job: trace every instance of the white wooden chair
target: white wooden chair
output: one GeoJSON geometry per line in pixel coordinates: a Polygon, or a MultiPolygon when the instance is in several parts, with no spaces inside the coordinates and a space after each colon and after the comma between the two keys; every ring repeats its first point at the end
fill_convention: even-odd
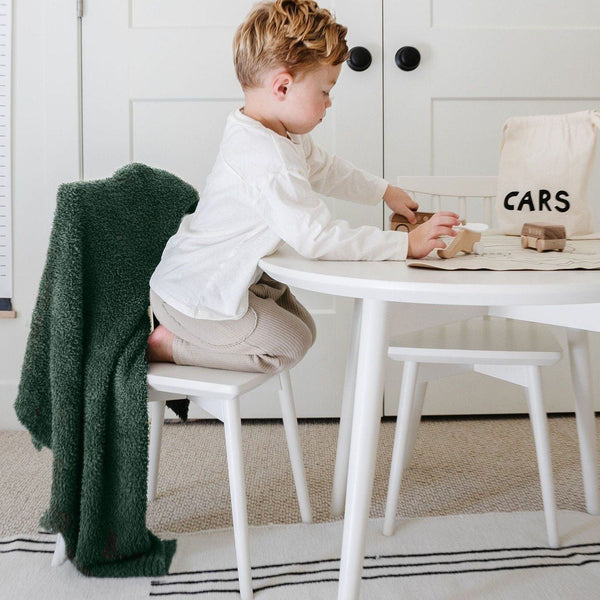
{"type": "MultiPolygon", "coordinates": [[[[240,593],[243,600],[250,600],[253,596],[248,532],[247,511],[241,433],[240,396],[262,385],[276,376],[279,380],[280,388],[279,394],[283,420],[302,521],[308,524],[313,520],[299,439],[297,422],[289,372],[284,371],[277,375],[231,371],[199,367],[181,366],[170,363],[150,363],[147,377],[149,410],[151,416],[147,497],[149,502],[153,500],[156,494],[165,405],[167,400],[185,397],[210,415],[222,421],[224,425],[235,543],[240,593]]],[[[64,562],[65,556],[64,542],[59,534],[52,564],[56,565],[64,562]]]]}
{"type": "MultiPolygon", "coordinates": [[[[523,320],[488,317],[476,317],[455,323],[445,324],[398,337],[391,342],[388,355],[394,360],[404,361],[404,372],[401,390],[384,526],[384,533],[389,536],[393,530],[402,472],[409,462],[425,396],[427,382],[465,370],[473,370],[526,387],[539,467],[549,544],[555,547],[559,544],[546,419],[543,402],[539,367],[556,363],[561,357],[560,345],[547,329],[530,321],[536,321],[525,314],[523,320]]],[[[485,223],[494,228],[494,206],[496,190],[496,177],[425,177],[399,177],[397,183],[419,202],[421,210],[453,210],[468,221],[485,223]],[[422,195],[430,197],[423,201],[422,195]]],[[[578,410],[578,428],[588,511],[597,513],[597,481],[595,473],[595,444],[589,431],[589,414],[580,415],[578,410]]]]}
{"type": "Polygon", "coordinates": [[[399,176],[396,183],[419,203],[419,210],[435,212],[442,210],[451,210],[459,214],[461,218],[471,222],[483,222],[493,228],[495,223],[495,200],[497,188],[497,176],[399,176]]]}
{"type": "Polygon", "coordinates": [[[389,357],[404,364],[383,532],[386,536],[393,534],[402,473],[412,450],[425,396],[427,382],[467,371],[474,371],[517,384],[527,389],[529,410],[534,436],[541,484],[549,546],[559,547],[549,440],[541,386],[540,367],[554,364],[560,360],[562,353],[560,345],[548,328],[537,324],[484,316],[417,331],[392,339],[388,352],[389,357]]]}

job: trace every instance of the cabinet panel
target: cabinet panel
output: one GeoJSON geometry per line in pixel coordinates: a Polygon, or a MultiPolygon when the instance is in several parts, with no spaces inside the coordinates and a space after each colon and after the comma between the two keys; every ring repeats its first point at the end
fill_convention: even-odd
{"type": "MultiPolygon", "coordinates": [[[[538,0],[523,0],[500,3],[488,1],[472,2],[465,0],[385,0],[384,5],[384,171],[387,179],[393,181],[397,175],[497,175],[502,124],[509,116],[569,112],[597,107],[600,94],[600,78],[593,58],[600,54],[600,37],[597,30],[600,19],[597,3],[587,0],[570,3],[543,3],[543,11],[538,0]],[[421,62],[416,70],[407,72],[399,69],[394,62],[395,51],[406,45],[417,47],[421,54],[421,62]]],[[[425,413],[441,414],[521,412],[526,408],[514,386],[475,375],[457,377],[430,387],[425,405],[425,413]],[[483,385],[486,391],[484,399],[479,392],[483,385]]],[[[573,410],[568,366],[564,360],[554,370],[543,373],[550,411],[573,410]]],[[[391,364],[386,384],[385,414],[395,414],[401,373],[398,365],[391,364]]],[[[589,199],[600,198],[600,177],[596,168],[589,191],[589,199]]],[[[402,307],[397,306],[396,323],[403,322],[402,307]]],[[[593,346],[598,347],[598,335],[592,336],[593,346]]]]}
{"type": "MultiPolygon", "coordinates": [[[[363,168],[386,177],[392,183],[399,174],[496,174],[501,126],[507,116],[569,111],[598,106],[600,83],[595,57],[600,56],[600,10],[594,0],[575,0],[569,3],[541,3],[537,0],[510,0],[506,3],[459,0],[330,0],[319,3],[335,12],[338,21],[347,26],[349,46],[365,46],[372,54],[372,64],[365,72],[355,72],[344,66],[325,122],[313,132],[317,142],[363,168]],[[421,65],[412,72],[400,71],[393,58],[401,46],[415,46],[421,53],[421,65]]],[[[231,60],[231,38],[253,2],[248,0],[236,0],[213,6],[193,0],[177,0],[167,3],[156,0],[87,0],[83,28],[84,163],[86,179],[105,177],[128,161],[141,161],[170,170],[202,189],[205,176],[211,168],[227,110],[244,102],[231,60]]],[[[350,301],[300,291],[297,296],[310,308],[320,330],[316,345],[293,373],[300,416],[337,416],[352,312],[350,301]]],[[[382,207],[366,207],[330,199],[331,213],[354,224],[383,225],[382,207]]],[[[273,416],[275,403],[256,397],[246,403],[246,416],[273,416]]],[[[491,384],[487,412],[501,411],[507,384],[491,384]]],[[[594,169],[589,196],[600,198],[600,169],[594,169]]],[[[440,389],[430,404],[439,412],[446,403],[440,389]]],[[[462,409],[454,402],[452,411],[478,412],[483,409],[466,402],[462,409]]],[[[569,395],[568,390],[553,386],[553,398],[569,395]]],[[[459,394],[460,384],[451,394],[459,394]]]]}
{"type": "Polygon", "coordinates": [[[158,166],[168,171],[175,172],[182,178],[199,188],[208,174],[218,150],[223,131],[223,125],[228,114],[239,106],[239,100],[221,99],[217,100],[203,99],[178,101],[157,99],[147,100],[131,100],[130,154],[135,161],[158,166]],[[190,127],[190,123],[203,122],[203,128],[190,127]],[[178,151],[182,147],[186,148],[185,152],[178,151]],[[161,140],[160,145],[155,142],[161,140]]]}
{"type": "Polygon", "coordinates": [[[494,0],[432,0],[431,22],[434,27],[479,28],[514,28],[518,27],[533,28],[544,27],[562,29],[566,27],[589,28],[598,28],[600,24],[600,7],[597,3],[586,0],[569,0],[569,2],[549,2],[545,0],[524,1],[520,0],[505,0],[501,3],[494,0]]]}
{"type": "Polygon", "coordinates": [[[191,27],[195,28],[236,27],[240,19],[240,11],[248,12],[254,3],[254,0],[245,0],[229,1],[214,3],[195,0],[170,0],[166,2],[162,0],[130,0],[131,6],[131,27],[143,27],[164,28],[168,27],[187,28],[191,27]]]}
{"type": "MultiPolygon", "coordinates": [[[[213,4],[191,0],[160,1],[156,0],[86,0],[86,13],[82,23],[83,51],[84,175],[87,180],[106,177],[127,162],[140,161],[175,173],[201,190],[215,158],[227,114],[243,104],[243,95],[234,73],[231,45],[235,30],[255,2],[247,0],[234,0],[213,4]]],[[[381,175],[383,170],[381,26],[381,2],[373,1],[359,3],[329,0],[319,3],[335,12],[338,20],[349,28],[349,43],[367,47],[373,56],[373,65],[366,71],[357,74],[345,66],[333,93],[333,106],[313,136],[318,143],[361,167],[381,175]]],[[[315,346],[291,374],[300,417],[338,417],[352,309],[350,301],[308,292],[296,292],[315,318],[319,334],[315,346]]],[[[383,208],[327,199],[332,214],[357,226],[362,224],[381,225],[383,208]]],[[[277,416],[279,412],[276,393],[259,390],[243,403],[243,416],[264,417],[277,416]]]]}

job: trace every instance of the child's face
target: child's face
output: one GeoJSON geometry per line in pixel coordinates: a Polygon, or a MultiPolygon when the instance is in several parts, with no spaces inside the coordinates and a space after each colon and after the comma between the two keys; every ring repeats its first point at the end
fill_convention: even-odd
{"type": "Polygon", "coordinates": [[[308,133],[322,121],[328,108],[332,105],[330,93],[339,76],[342,64],[334,66],[327,65],[301,75],[287,88],[282,121],[288,133],[301,134],[308,133]]]}

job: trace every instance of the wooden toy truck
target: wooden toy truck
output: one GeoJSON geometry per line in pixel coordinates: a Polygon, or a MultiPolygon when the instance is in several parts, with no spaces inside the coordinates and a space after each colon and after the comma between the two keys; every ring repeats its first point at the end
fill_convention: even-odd
{"type": "Polygon", "coordinates": [[[544,223],[525,223],[522,228],[521,235],[521,244],[522,248],[533,248],[539,252],[551,250],[563,251],[566,245],[566,232],[564,226],[544,223]]]}
{"type": "MultiPolygon", "coordinates": [[[[433,212],[420,212],[418,211],[414,213],[416,217],[416,223],[412,224],[402,215],[394,213],[390,214],[390,229],[396,231],[403,231],[408,233],[418,226],[429,220],[435,213],[433,212]]],[[[465,220],[461,220],[461,224],[465,224],[465,220]]]]}
{"type": "Polygon", "coordinates": [[[461,229],[446,248],[437,250],[438,256],[443,259],[453,258],[458,252],[462,252],[466,254],[483,254],[483,245],[481,241],[481,232],[473,231],[466,229],[461,229]]]}
{"type": "Polygon", "coordinates": [[[394,213],[390,215],[390,226],[391,230],[409,232],[418,226],[430,219],[435,214],[432,212],[417,212],[414,213],[417,220],[415,224],[409,223],[407,219],[402,215],[394,213]]]}

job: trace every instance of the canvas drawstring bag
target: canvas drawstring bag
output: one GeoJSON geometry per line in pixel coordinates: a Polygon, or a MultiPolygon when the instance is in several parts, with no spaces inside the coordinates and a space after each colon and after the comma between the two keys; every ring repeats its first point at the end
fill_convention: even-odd
{"type": "Polygon", "coordinates": [[[600,237],[600,233],[595,235],[594,218],[586,197],[587,186],[594,158],[597,129],[600,125],[600,112],[590,110],[572,113],[509,118],[503,126],[496,202],[499,231],[503,234],[519,235],[525,222],[540,222],[564,225],[568,238],[581,237],[600,237]]]}

